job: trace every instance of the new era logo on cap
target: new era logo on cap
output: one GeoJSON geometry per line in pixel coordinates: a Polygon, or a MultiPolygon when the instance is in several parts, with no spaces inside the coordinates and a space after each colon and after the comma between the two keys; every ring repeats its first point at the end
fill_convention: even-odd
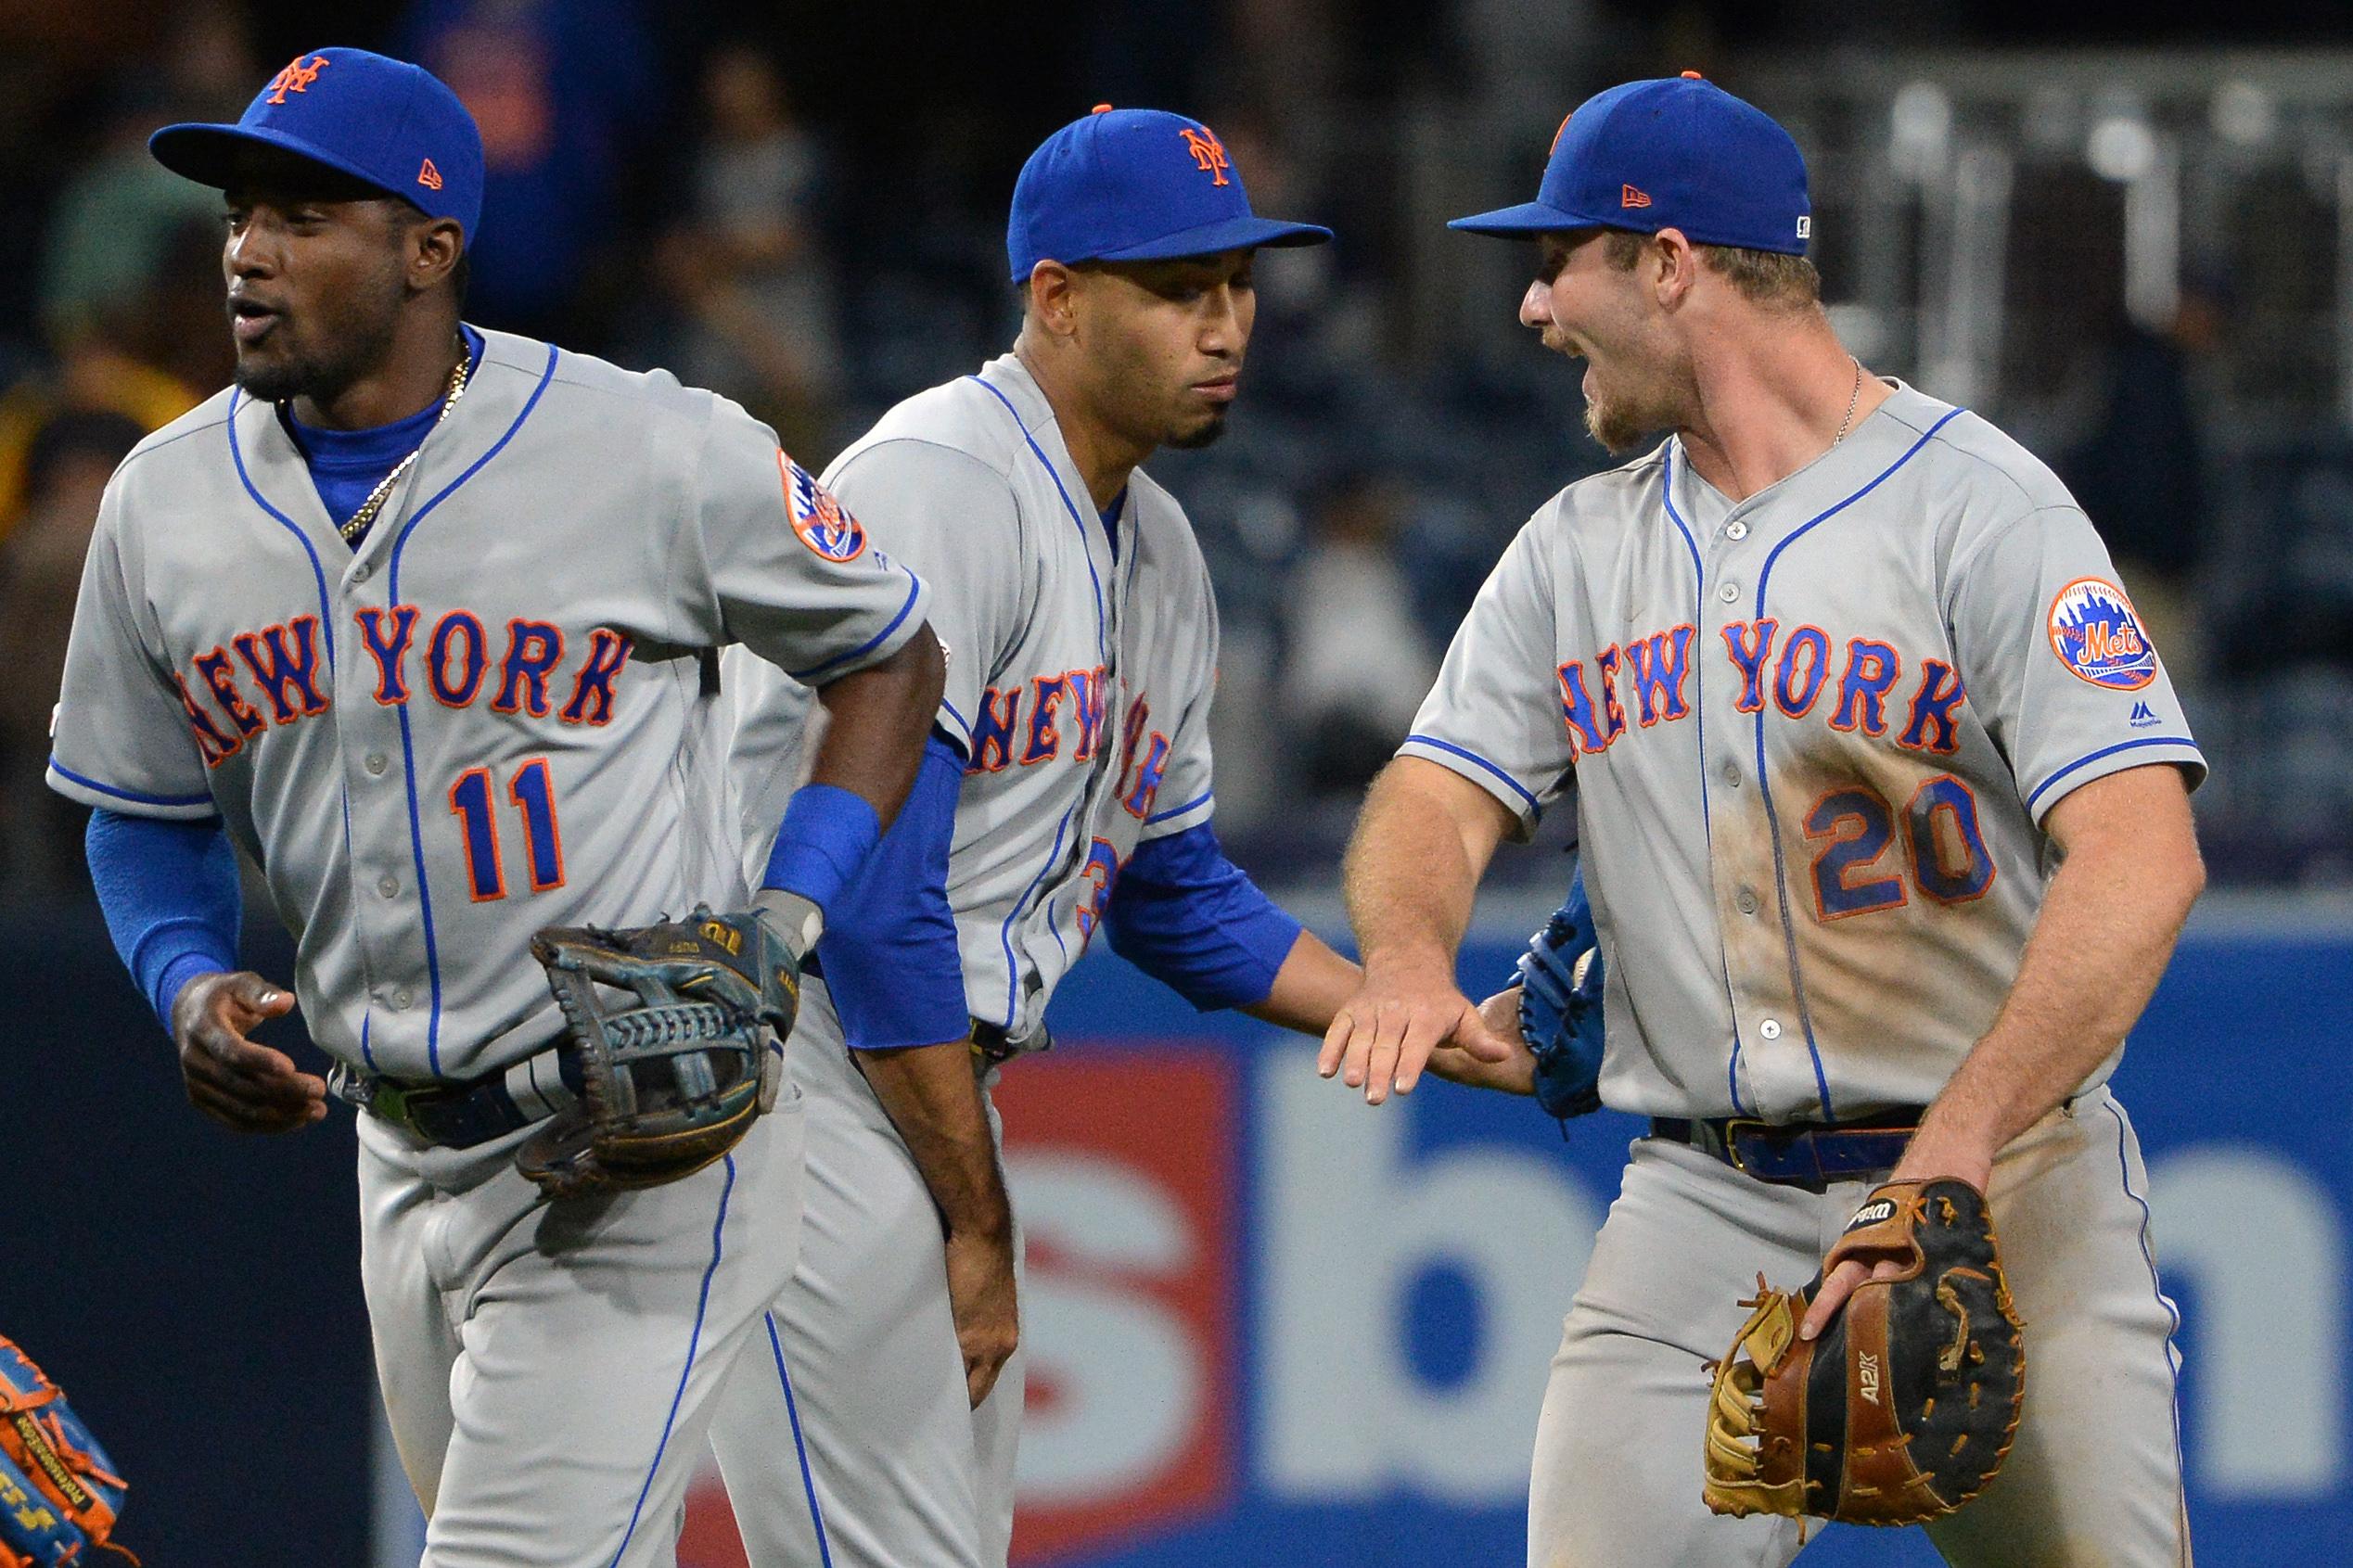
{"type": "Polygon", "coordinates": [[[443,179],[429,157],[424,159],[417,179],[417,184],[429,189],[438,191],[443,188],[443,179]]]}
{"type": "Polygon", "coordinates": [[[1649,208],[1652,204],[1652,199],[1648,195],[1630,184],[1624,184],[1621,188],[1621,207],[1627,209],[1649,208]]]}

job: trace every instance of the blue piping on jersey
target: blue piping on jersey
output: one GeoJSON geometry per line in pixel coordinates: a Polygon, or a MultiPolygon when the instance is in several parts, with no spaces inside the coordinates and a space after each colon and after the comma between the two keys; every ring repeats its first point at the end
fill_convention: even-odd
{"type": "Polygon", "coordinates": [[[702,1278],[697,1307],[681,1375],[657,1448],[621,1541],[607,1568],[617,1568],[638,1524],[647,1497],[660,1463],[698,1353],[700,1333],[706,1318],[711,1281],[723,1256],[723,1230],[737,1168],[732,1154],[724,1156],[725,1178],[712,1230],[712,1255],[702,1278]]]}
{"type": "MultiPolygon", "coordinates": [[[[1672,497],[1674,442],[1666,447],[1663,469],[1662,495],[1667,512],[1685,542],[1694,567],[1694,630],[1705,621],[1705,570],[1694,533],[1675,507],[1672,497]]],[[[1708,797],[1704,708],[1706,682],[1703,674],[1693,706],[1698,749],[1698,771],[1704,837],[1713,869],[1712,823],[1708,797]]],[[[1734,1113],[1745,1115],[1747,1111],[1738,1086],[1738,1065],[1743,1048],[1727,951],[1723,970],[1728,1007],[1733,1021],[1733,1043],[1727,1065],[1728,1090],[1734,1113]]]]}
{"type": "MultiPolygon", "coordinates": [[[[1824,1121],[1836,1119],[1822,1058],[1811,1024],[1797,948],[1787,885],[1786,863],[1779,824],[1772,807],[1765,751],[1765,722],[1769,705],[1760,705],[1756,721],[1756,769],[1773,852],[1778,903],[1788,957],[1793,996],[1813,1070],[1824,1121]]],[[[1872,480],[1787,534],[1769,554],[1758,577],[1755,618],[1763,619],[1769,576],[1781,554],[1812,529],[1845,510],[1877,488],[1920,452],[1944,426],[1965,411],[1954,407],[1937,420],[1900,455],[1872,480]]]]}
{"type": "Polygon", "coordinates": [[[1417,744],[1429,746],[1461,758],[1475,764],[1503,782],[1525,801],[1530,813],[1537,813],[1541,809],[1535,796],[1496,764],[1457,745],[1427,735],[1413,733],[1406,737],[1406,744],[1417,744]]]}
{"type": "Polygon", "coordinates": [[[2072,772],[2114,754],[2140,747],[2172,745],[2195,748],[2195,742],[2186,735],[2146,737],[2113,745],[2082,757],[2053,772],[2027,797],[2025,804],[2030,815],[2034,810],[2036,802],[2053,785],[2072,772]]]}
{"type": "Polygon", "coordinates": [[[1207,791],[1194,799],[1182,805],[1145,817],[1145,825],[1152,825],[1183,814],[1213,801],[1213,791],[1207,791]]]}
{"type": "MultiPolygon", "coordinates": [[[[428,1030],[428,1073],[439,1078],[438,1035],[441,1013],[441,981],[439,970],[437,936],[430,899],[429,882],[422,844],[412,730],[407,704],[395,708],[403,753],[403,769],[430,997],[428,1030]]],[[[500,453],[530,417],[553,377],[559,351],[551,343],[541,378],[508,428],[483,454],[407,518],[390,550],[387,593],[391,604],[401,603],[398,580],[402,551],[422,520],[500,453]]]]}
{"type": "MultiPolygon", "coordinates": [[[[1010,401],[1001,390],[976,374],[965,377],[980,386],[1006,408],[1023,435],[1025,440],[1051,478],[1068,514],[1079,529],[1083,546],[1086,542],[1085,520],[1054,466],[1010,401]]],[[[1110,663],[1103,588],[1092,556],[1091,548],[1085,554],[1098,617],[1098,652],[1106,664],[1110,663]]],[[[1116,546],[1112,546],[1115,560],[1117,556],[1116,546]]],[[[1106,528],[1106,544],[1110,541],[1106,528]]]]}
{"type": "Polygon", "coordinates": [[[910,579],[910,593],[898,613],[883,630],[859,647],[804,670],[787,672],[794,680],[807,683],[818,676],[841,665],[863,657],[888,640],[904,621],[913,609],[921,592],[921,580],[912,570],[902,566],[899,569],[905,570],[910,579]]]}
{"type": "Polygon", "coordinates": [[[147,794],[115,787],[80,774],[63,766],[53,754],[48,762],[49,769],[67,780],[82,786],[113,797],[134,803],[163,807],[213,806],[213,797],[210,793],[187,797],[171,797],[147,794]]]}
{"type": "Polygon", "coordinates": [[[797,1406],[773,1312],[763,1314],[788,1418],[819,1552],[821,1568],[832,1568],[826,1532],[815,1489],[810,1459],[797,1410],[797,1406]]]}
{"type": "Polygon", "coordinates": [[[964,733],[968,747],[971,730],[970,722],[943,696],[940,706],[955,722],[964,733]]]}
{"type": "Polygon", "coordinates": [[[1003,1026],[1009,1030],[1014,1027],[1017,1015],[1018,966],[1015,960],[1010,938],[1011,929],[1025,906],[1057,863],[1064,838],[1081,801],[1072,804],[1059,822],[1053,846],[1038,874],[1018,899],[1001,927],[1001,940],[1008,969],[1007,1013],[1003,1026]]]}
{"type": "MultiPolygon", "coordinates": [[[[235,420],[242,389],[233,391],[226,425],[231,453],[239,480],[257,505],[293,534],[303,548],[313,567],[319,595],[320,619],[332,686],[337,666],[334,618],[330,610],[322,564],[310,537],[288,516],[264,498],[251,481],[243,458],[235,420]]],[[[354,877],[356,863],[351,841],[348,784],[339,781],[345,842],[347,879],[354,877]]],[[[363,1020],[361,1049],[364,1064],[373,1071],[377,1066],[369,1043],[372,999],[364,986],[362,994],[363,1020]]],[[[355,910],[358,897],[354,879],[353,889],[355,910]]]]}
{"type": "MultiPolygon", "coordinates": [[[[2138,1237],[2155,1298],[2168,1316],[2169,1324],[2164,1346],[2173,1395],[2171,1409],[2178,1485],[2185,1485],[2180,1411],[2180,1359],[2175,1338],[2180,1330],[2181,1318],[2174,1303],[2164,1294],[2150,1238],[2152,1214],[2146,1201],[2132,1190],[2127,1150],[2126,1121],[2112,1096],[2104,1099],[2104,1105],[2116,1124],[2120,1178],[2125,1193],[2141,1211],[2142,1220],[2138,1237]]],[[[2186,1495],[2177,1492],[2177,1527],[2186,1532],[2186,1495]]]]}

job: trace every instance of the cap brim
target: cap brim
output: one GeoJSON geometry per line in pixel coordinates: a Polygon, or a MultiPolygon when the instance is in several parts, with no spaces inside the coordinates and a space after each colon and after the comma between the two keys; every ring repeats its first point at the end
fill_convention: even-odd
{"type": "Polygon", "coordinates": [[[1469,233],[1503,236],[1516,236],[1581,228],[1613,226],[1594,218],[1579,215],[1541,201],[1532,201],[1450,221],[1448,228],[1469,233]]]}
{"type": "Polygon", "coordinates": [[[249,147],[265,147],[322,165],[387,195],[408,199],[357,167],[306,140],[278,131],[214,123],[180,123],[160,128],[147,138],[150,153],[168,170],[201,185],[225,190],[238,176],[238,152],[249,147]]]}
{"type": "Polygon", "coordinates": [[[1172,233],[1146,242],[1073,260],[1120,261],[1159,260],[1210,255],[1234,249],[1296,247],[1325,243],[1334,237],[1331,229],[1311,224],[1245,216],[1172,233]]]}

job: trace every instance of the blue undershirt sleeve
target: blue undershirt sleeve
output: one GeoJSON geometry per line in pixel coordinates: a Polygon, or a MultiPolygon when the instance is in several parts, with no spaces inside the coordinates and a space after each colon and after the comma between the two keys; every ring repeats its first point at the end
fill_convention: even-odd
{"type": "Polygon", "coordinates": [[[203,975],[235,970],[241,917],[241,885],[234,851],[218,819],[193,822],[144,817],[100,809],[93,812],[85,835],[85,853],[103,915],[119,954],[168,1031],[172,1003],[185,982],[203,975]]]}
{"type": "Polygon", "coordinates": [[[971,1030],[955,924],[946,892],[949,858],[964,769],[964,759],[952,742],[935,730],[906,802],[870,855],[825,910],[825,928],[816,952],[847,1042],[855,1050],[877,1050],[929,1045],[965,1039],[971,1030]]]}
{"type": "Polygon", "coordinates": [[[1255,1005],[1268,999],[1277,974],[1302,931],[1299,923],[1276,906],[1224,854],[1210,825],[1206,822],[1140,845],[1118,875],[1106,918],[1113,950],[1177,991],[1202,1011],[1255,1005]]]}

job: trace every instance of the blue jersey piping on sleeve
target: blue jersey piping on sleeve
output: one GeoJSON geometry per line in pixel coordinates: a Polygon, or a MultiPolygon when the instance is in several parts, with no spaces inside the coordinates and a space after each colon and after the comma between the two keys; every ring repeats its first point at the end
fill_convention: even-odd
{"type": "Polygon", "coordinates": [[[132,803],[177,808],[213,805],[213,797],[209,793],[185,797],[153,795],[112,786],[76,772],[63,765],[53,754],[48,760],[48,768],[71,783],[102,794],[132,803]]]}
{"type": "Polygon", "coordinates": [[[1524,801],[1531,814],[1541,810],[1536,797],[1497,764],[1460,746],[1426,734],[1413,733],[1406,737],[1406,745],[1418,744],[1433,747],[1469,761],[1503,782],[1524,801]]]}
{"type": "Polygon", "coordinates": [[[2051,788],[2071,773],[2115,754],[2138,748],[2159,746],[2176,746],[2196,750],[2195,742],[2186,734],[2139,738],[2101,748],[2080,758],[2052,773],[2027,796],[2025,804],[2029,815],[2033,814],[2037,803],[2051,788]]]}

